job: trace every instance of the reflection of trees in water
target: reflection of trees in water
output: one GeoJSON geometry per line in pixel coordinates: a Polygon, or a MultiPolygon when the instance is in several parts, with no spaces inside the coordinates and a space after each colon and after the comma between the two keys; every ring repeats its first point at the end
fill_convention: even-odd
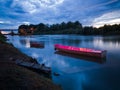
{"type": "Polygon", "coordinates": [[[82,41],[86,42],[93,42],[94,38],[87,38],[82,41]]]}
{"type": "Polygon", "coordinates": [[[25,46],[26,47],[30,48],[30,42],[29,38],[27,38],[19,40],[21,44],[25,46]]]}
{"type": "Polygon", "coordinates": [[[96,47],[101,46],[99,47],[104,47],[106,49],[119,49],[120,45],[120,37],[118,36],[103,36],[105,37],[95,38],[94,40],[94,44],[96,47]]]}
{"type": "Polygon", "coordinates": [[[73,44],[77,45],[82,42],[80,41],[82,40],[77,39],[73,40],[75,39],[55,39],[54,42],[57,43],[61,43],[67,45],[72,45],[73,44]]]}
{"type": "Polygon", "coordinates": [[[20,39],[20,43],[23,45],[26,45],[26,41],[27,40],[23,39],[21,41],[20,39]]]}
{"type": "Polygon", "coordinates": [[[44,48],[44,42],[40,41],[41,42],[37,41],[33,41],[28,39],[22,39],[21,38],[20,43],[25,46],[31,48],[29,47],[40,48],[44,48]]]}
{"type": "Polygon", "coordinates": [[[116,37],[112,36],[114,37],[105,37],[102,39],[104,43],[109,43],[112,47],[114,43],[115,48],[116,47],[119,47],[120,45],[120,37],[116,37]]]}
{"type": "Polygon", "coordinates": [[[104,37],[101,39],[105,42],[109,42],[120,43],[120,37],[119,36],[117,37],[111,36],[113,37],[104,37]]]}
{"type": "Polygon", "coordinates": [[[72,36],[66,38],[65,36],[65,38],[55,39],[54,38],[54,43],[58,43],[61,44],[59,43],[66,45],[73,45],[77,46],[81,44],[83,42],[87,42],[85,43],[92,42],[94,41],[94,37],[90,37],[92,36],[88,37],[83,36],[77,37],[70,37],[72,36]]]}

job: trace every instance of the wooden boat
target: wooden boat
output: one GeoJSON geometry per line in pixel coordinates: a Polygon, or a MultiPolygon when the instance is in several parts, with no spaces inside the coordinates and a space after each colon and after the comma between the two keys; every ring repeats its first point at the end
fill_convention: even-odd
{"type": "Polygon", "coordinates": [[[44,65],[45,64],[40,64],[28,62],[23,61],[18,59],[18,60],[15,61],[16,64],[27,68],[32,70],[36,72],[40,72],[39,73],[41,72],[47,74],[51,74],[51,68],[44,65]]]}
{"type": "Polygon", "coordinates": [[[54,53],[62,56],[74,58],[87,61],[93,62],[97,63],[102,64],[106,62],[106,58],[100,58],[90,57],[83,55],[73,54],[60,51],[57,51],[54,53]]]}
{"type": "Polygon", "coordinates": [[[54,45],[55,49],[56,50],[69,53],[74,54],[80,55],[93,57],[104,58],[106,57],[106,50],[102,51],[100,50],[96,50],[88,48],[82,48],[70,46],[66,46],[58,44],[56,44],[54,45]]]}
{"type": "Polygon", "coordinates": [[[30,47],[39,48],[44,48],[44,43],[34,42],[30,42],[30,47]]]}

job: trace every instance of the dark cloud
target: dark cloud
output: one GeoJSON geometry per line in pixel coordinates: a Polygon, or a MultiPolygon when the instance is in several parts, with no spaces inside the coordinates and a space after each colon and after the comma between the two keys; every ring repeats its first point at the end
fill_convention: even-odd
{"type": "MultiPolygon", "coordinates": [[[[64,21],[65,22],[70,21],[74,21],[78,20],[79,21],[84,25],[92,25],[97,26],[97,25],[102,22],[100,21],[105,19],[107,20],[112,24],[111,20],[114,20],[114,18],[118,24],[117,20],[120,19],[120,18],[117,12],[119,12],[120,8],[120,1],[118,0],[57,0],[59,1],[53,0],[15,0],[1,0],[0,3],[0,22],[10,22],[12,23],[5,24],[5,23],[0,24],[0,28],[6,28],[8,25],[8,28],[11,28],[16,27],[21,24],[25,22],[36,24],[41,23],[39,22],[51,24],[56,23],[60,23],[64,21]],[[106,16],[109,15],[109,18],[106,16]],[[113,16],[113,13],[114,14],[116,15],[113,16]],[[111,13],[112,11],[112,14],[111,13]],[[117,17],[114,17],[115,16],[117,17]]],[[[107,21],[105,22],[102,23],[107,23],[107,21]]]]}

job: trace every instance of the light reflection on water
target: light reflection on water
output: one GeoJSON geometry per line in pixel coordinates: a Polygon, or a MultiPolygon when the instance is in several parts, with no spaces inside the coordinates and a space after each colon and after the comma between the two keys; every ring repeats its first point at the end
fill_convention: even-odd
{"type": "Polygon", "coordinates": [[[101,37],[99,38],[94,38],[93,42],[95,47],[99,47],[108,49],[112,49],[112,50],[120,48],[120,41],[118,36],[117,40],[118,39],[117,41],[115,37],[112,38],[104,37],[105,38],[101,37]],[[108,39],[108,40],[105,39],[109,38],[108,39]],[[111,40],[112,40],[112,41],[111,42],[111,40]]]}
{"type": "Polygon", "coordinates": [[[62,86],[63,90],[119,90],[120,88],[119,84],[120,82],[119,75],[120,77],[120,37],[118,36],[109,36],[105,37],[99,36],[86,36],[68,35],[38,35],[34,36],[13,36],[8,36],[10,39],[10,41],[8,41],[13,43],[15,47],[19,48],[24,53],[37,59],[39,63],[45,63],[45,65],[52,67],[52,72],[55,72],[60,74],[60,76],[56,76],[52,75],[52,78],[53,82],[62,86]],[[64,55],[55,53],[54,46],[57,42],[59,44],[69,45],[73,46],[90,48],[103,50],[107,50],[107,58],[104,62],[100,63],[95,61],[99,59],[91,60],[90,58],[82,57],[78,57],[70,55],[64,55]],[[32,47],[31,49],[31,41],[34,42],[40,42],[44,43],[44,47],[40,48],[32,47]]]}

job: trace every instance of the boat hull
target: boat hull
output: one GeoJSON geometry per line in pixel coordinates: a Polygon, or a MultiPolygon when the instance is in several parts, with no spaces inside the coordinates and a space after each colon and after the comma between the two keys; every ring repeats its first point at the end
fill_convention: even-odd
{"type": "MultiPolygon", "coordinates": [[[[56,50],[68,53],[80,55],[92,57],[102,58],[106,58],[106,51],[105,50],[103,51],[94,50],[90,49],[88,49],[92,51],[88,51],[87,52],[87,48],[83,48],[86,49],[86,51],[77,50],[80,48],[74,47],[72,47],[73,49],[68,48],[72,46],[65,46],[56,44],[55,46],[55,50],[56,50]],[[76,50],[74,50],[75,48],[76,50]],[[62,48],[63,47],[65,48],[62,48]]],[[[81,49],[83,49],[82,47],[81,49]]]]}

